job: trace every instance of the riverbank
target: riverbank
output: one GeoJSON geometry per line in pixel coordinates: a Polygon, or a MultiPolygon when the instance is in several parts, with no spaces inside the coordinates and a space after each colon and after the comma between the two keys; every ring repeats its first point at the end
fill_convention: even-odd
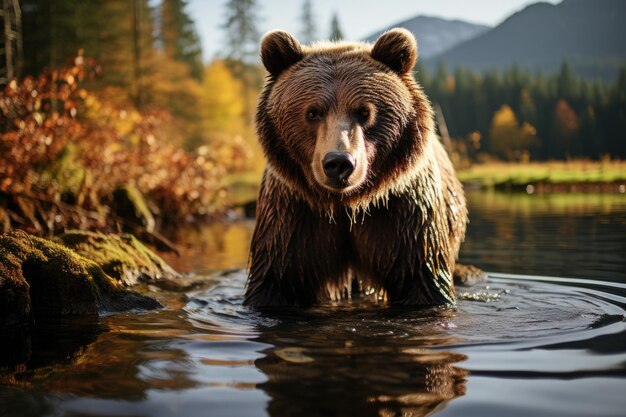
{"type": "Polygon", "coordinates": [[[528,193],[555,192],[609,192],[626,193],[626,161],[557,161],[516,163],[494,162],[474,165],[470,168],[457,171],[458,178],[469,188],[477,188],[513,191],[524,191],[528,193]]]}

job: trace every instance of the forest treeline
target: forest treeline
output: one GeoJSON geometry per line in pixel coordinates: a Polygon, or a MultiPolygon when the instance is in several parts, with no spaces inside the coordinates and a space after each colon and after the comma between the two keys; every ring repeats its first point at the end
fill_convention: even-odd
{"type": "Polygon", "coordinates": [[[551,75],[533,74],[514,66],[502,73],[492,72],[482,74],[459,68],[452,73],[441,63],[435,74],[430,74],[419,64],[416,70],[416,76],[423,86],[431,101],[439,106],[456,151],[473,162],[496,157],[503,160],[539,160],[581,158],[596,159],[609,157],[625,159],[624,133],[626,129],[626,66],[621,70],[617,82],[611,85],[598,81],[592,81],[575,77],[566,61],[559,72],[551,75]]]}
{"type": "MultiPolygon", "coordinates": [[[[228,142],[233,135],[238,136],[257,154],[251,122],[255,101],[263,81],[263,71],[258,62],[258,41],[261,34],[258,2],[254,0],[230,0],[225,4],[222,42],[221,57],[206,65],[202,61],[202,47],[185,0],[163,0],[157,4],[146,0],[95,0],[87,2],[79,0],[21,0],[24,60],[22,74],[38,75],[46,68],[54,68],[64,64],[79,51],[94,60],[102,70],[89,88],[106,94],[107,98],[140,110],[167,109],[179,123],[177,133],[168,141],[191,150],[201,145],[228,142]]],[[[626,129],[626,67],[621,71],[618,81],[612,85],[575,77],[566,61],[558,74],[534,74],[514,66],[503,73],[493,72],[482,74],[460,68],[450,71],[442,64],[434,74],[429,74],[419,63],[415,73],[433,103],[440,106],[450,135],[467,158],[473,161],[489,156],[506,160],[527,158],[540,160],[579,157],[596,159],[606,156],[626,158],[626,149],[621,142],[621,135],[626,129]]],[[[318,33],[313,0],[304,0],[301,5],[299,38],[306,43],[322,38],[341,40],[343,36],[336,13],[331,23],[331,33],[327,36],[318,33]]]]}
{"type": "MultiPolygon", "coordinates": [[[[148,210],[164,223],[177,223],[221,213],[229,206],[227,178],[237,172],[262,172],[263,157],[254,135],[253,113],[265,74],[258,59],[260,8],[256,0],[227,0],[223,6],[223,39],[214,40],[221,44],[219,56],[206,63],[202,60],[202,46],[186,0],[8,0],[4,2],[4,52],[15,51],[0,70],[0,84],[4,84],[0,100],[0,231],[19,225],[39,234],[52,233],[68,227],[93,228],[121,227],[114,199],[117,190],[133,188],[146,197],[148,210]],[[7,27],[7,16],[15,20],[7,27]]],[[[531,74],[514,67],[503,73],[480,74],[461,69],[450,72],[442,65],[435,74],[429,74],[418,64],[416,74],[446,124],[457,165],[492,159],[509,160],[626,157],[621,135],[626,131],[626,69],[614,86],[575,78],[565,62],[560,73],[552,75],[531,74]]],[[[334,13],[327,36],[318,31],[312,0],[302,1],[299,38],[305,41],[343,38],[339,17],[334,13]]]]}

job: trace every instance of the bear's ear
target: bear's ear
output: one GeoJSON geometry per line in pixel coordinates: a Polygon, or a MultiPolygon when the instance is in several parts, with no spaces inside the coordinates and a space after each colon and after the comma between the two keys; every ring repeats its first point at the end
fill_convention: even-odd
{"type": "Polygon", "coordinates": [[[386,65],[394,71],[401,75],[411,71],[415,64],[417,59],[417,43],[412,33],[405,29],[399,28],[395,28],[386,32],[378,38],[372,49],[371,54],[372,58],[386,65]]]}
{"type": "Polygon", "coordinates": [[[261,42],[261,59],[266,69],[274,76],[278,75],[289,67],[302,59],[304,55],[301,45],[295,38],[288,33],[280,30],[276,30],[267,33],[263,38],[261,42]]]}

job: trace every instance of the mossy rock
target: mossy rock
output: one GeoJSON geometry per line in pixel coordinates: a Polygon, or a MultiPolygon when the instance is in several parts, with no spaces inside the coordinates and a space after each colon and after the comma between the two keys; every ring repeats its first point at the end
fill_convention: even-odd
{"type": "Polygon", "coordinates": [[[482,270],[478,268],[473,265],[469,265],[461,264],[457,263],[453,272],[453,277],[455,285],[466,286],[472,286],[479,283],[484,282],[488,279],[488,275],[482,270]]]}
{"type": "Polygon", "coordinates": [[[120,283],[128,286],[133,285],[140,281],[156,280],[164,278],[169,279],[176,278],[180,275],[175,271],[161,258],[131,234],[117,235],[75,230],[67,232],[59,237],[61,243],[81,255],[96,262],[108,275],[114,278],[120,283]]]}
{"type": "Polygon", "coordinates": [[[21,271],[22,260],[12,253],[8,252],[4,246],[4,241],[0,236],[0,327],[12,326],[20,324],[26,323],[31,319],[30,287],[24,278],[21,271]]]}
{"type": "Polygon", "coordinates": [[[154,217],[140,191],[135,187],[131,185],[127,185],[116,189],[113,193],[113,205],[118,216],[133,224],[145,227],[148,232],[154,232],[156,223],[154,217]]]}
{"type": "Polygon", "coordinates": [[[0,307],[0,326],[10,326],[27,323],[32,319],[51,316],[82,315],[93,315],[107,311],[121,311],[131,309],[151,309],[161,307],[156,300],[125,290],[121,284],[106,274],[98,264],[79,255],[66,247],[48,240],[32,236],[24,232],[16,231],[0,236],[0,307]]]}

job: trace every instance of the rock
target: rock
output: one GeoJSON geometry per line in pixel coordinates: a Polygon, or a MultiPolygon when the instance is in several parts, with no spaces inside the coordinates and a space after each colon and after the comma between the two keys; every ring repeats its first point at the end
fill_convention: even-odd
{"type": "Polygon", "coordinates": [[[17,256],[7,252],[3,245],[0,249],[0,328],[26,323],[31,319],[30,287],[21,273],[21,267],[22,261],[17,256]]]}
{"type": "Polygon", "coordinates": [[[95,315],[102,312],[135,309],[153,309],[161,306],[156,300],[124,289],[122,284],[106,274],[98,264],[59,244],[18,231],[0,235],[0,307],[0,327],[12,326],[27,323],[31,320],[51,316],[84,315],[95,315]]]}
{"type": "Polygon", "coordinates": [[[142,226],[149,232],[154,232],[156,223],[154,217],[149,209],[147,204],[141,192],[135,187],[131,185],[127,185],[117,189],[113,193],[113,205],[118,215],[131,223],[142,226]]]}
{"type": "Polygon", "coordinates": [[[165,261],[130,234],[115,235],[75,230],[66,232],[58,238],[62,244],[84,257],[94,261],[101,267],[106,274],[127,286],[133,285],[140,281],[178,278],[179,274],[170,267],[165,261]]]}
{"type": "Polygon", "coordinates": [[[487,274],[482,270],[472,265],[468,265],[456,263],[453,275],[454,283],[461,286],[471,286],[481,282],[485,282],[488,278],[487,274]]]}

